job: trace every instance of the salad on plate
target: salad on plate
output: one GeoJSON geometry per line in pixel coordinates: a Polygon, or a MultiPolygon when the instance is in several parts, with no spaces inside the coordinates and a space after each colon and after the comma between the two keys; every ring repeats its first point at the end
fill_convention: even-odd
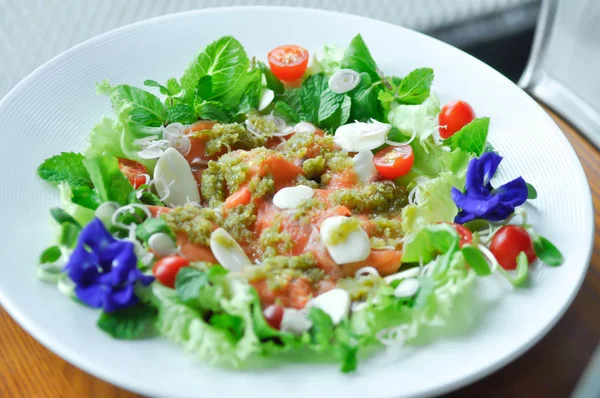
{"type": "Polygon", "coordinates": [[[428,329],[444,330],[452,319],[459,299],[468,295],[480,278],[500,277],[515,289],[526,285],[529,267],[538,259],[550,266],[560,265],[564,258],[553,244],[535,232],[522,205],[538,196],[533,186],[519,176],[501,185],[493,178],[503,159],[487,140],[490,118],[480,117],[466,101],[455,101],[442,105],[432,89],[434,71],[423,67],[402,76],[388,75],[377,66],[360,34],[345,47],[327,46],[312,59],[306,49],[296,45],[279,46],[268,53],[267,63],[249,56],[234,37],[223,37],[208,45],[179,77],[162,83],[146,79],[144,88],[100,82],[96,90],[111,101],[115,116],[103,118],[91,131],[88,146],[82,153],[64,152],[43,161],[37,175],[59,190],[61,206],[50,209],[57,240],[41,254],[37,274],[78,303],[98,310],[98,327],[114,338],[129,340],[163,336],[202,361],[226,367],[250,366],[257,357],[295,358],[292,354],[338,360],[344,373],[356,370],[358,358],[378,347],[408,345],[428,329]]]}

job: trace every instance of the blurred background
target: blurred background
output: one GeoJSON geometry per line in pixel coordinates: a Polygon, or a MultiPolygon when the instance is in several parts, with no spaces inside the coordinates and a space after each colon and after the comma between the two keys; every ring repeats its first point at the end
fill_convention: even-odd
{"type": "Polygon", "coordinates": [[[540,0],[301,0],[85,0],[0,0],[0,64],[3,72],[0,81],[0,99],[23,78],[40,65],[61,52],[94,36],[127,24],[165,14],[207,7],[222,7],[236,5],[282,5],[328,9],[365,16],[400,25],[429,34],[464,50],[481,59],[514,81],[518,80],[526,65],[532,42],[536,21],[540,8],[540,0]]]}

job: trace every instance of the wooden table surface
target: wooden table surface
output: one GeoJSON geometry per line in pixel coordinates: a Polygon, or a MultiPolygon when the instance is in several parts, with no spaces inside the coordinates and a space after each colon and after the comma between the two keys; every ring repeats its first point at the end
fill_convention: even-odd
{"type": "MultiPolygon", "coordinates": [[[[579,156],[589,180],[594,201],[596,233],[590,268],[581,289],[570,308],[554,328],[537,344],[521,357],[497,372],[473,384],[448,395],[453,398],[464,397],[487,397],[526,396],[530,398],[539,397],[567,397],[574,388],[600,339],[600,152],[560,119],[549,111],[572,144],[579,156]]],[[[5,311],[0,308],[0,397],[39,397],[62,398],[78,397],[131,398],[139,396],[100,380],[69,364],[39,344],[11,319],[5,311]]]]}

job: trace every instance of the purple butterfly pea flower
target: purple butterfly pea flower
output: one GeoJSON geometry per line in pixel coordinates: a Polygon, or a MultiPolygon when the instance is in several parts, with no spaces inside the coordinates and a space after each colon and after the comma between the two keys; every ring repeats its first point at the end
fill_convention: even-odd
{"type": "Polygon", "coordinates": [[[113,238],[99,219],[95,218],[81,231],[77,245],[63,269],[75,284],[75,296],[90,307],[101,308],[106,312],[112,312],[133,306],[138,303],[138,299],[134,292],[134,285],[138,282],[146,287],[154,281],[154,277],[144,275],[137,267],[137,258],[134,251],[134,243],[113,238]]]}
{"type": "Polygon", "coordinates": [[[463,193],[456,188],[452,188],[452,197],[455,203],[460,210],[454,221],[460,224],[477,219],[482,219],[490,221],[500,221],[505,219],[513,213],[516,207],[524,203],[528,196],[526,183],[521,176],[497,188],[493,188],[490,182],[503,158],[492,151],[470,161],[467,170],[465,192],[463,193]]]}

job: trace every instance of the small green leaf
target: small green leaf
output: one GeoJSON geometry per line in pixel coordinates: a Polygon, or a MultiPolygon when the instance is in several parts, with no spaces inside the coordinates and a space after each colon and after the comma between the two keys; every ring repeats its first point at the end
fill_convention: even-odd
{"type": "Polygon", "coordinates": [[[265,76],[267,84],[267,88],[271,89],[277,94],[284,94],[284,86],[282,82],[276,77],[268,66],[264,62],[258,61],[258,65],[260,69],[265,76]]]}
{"type": "Polygon", "coordinates": [[[296,123],[300,121],[300,118],[297,112],[290,106],[286,103],[278,100],[275,104],[274,111],[275,115],[282,118],[287,121],[291,121],[296,123]]]}
{"type": "Polygon", "coordinates": [[[146,86],[151,87],[155,87],[159,88],[159,90],[163,95],[172,96],[173,94],[168,88],[164,86],[153,80],[145,80],[143,84],[146,86]]]}
{"type": "Polygon", "coordinates": [[[170,107],[167,111],[167,119],[169,124],[171,123],[194,124],[198,119],[193,108],[187,104],[181,103],[177,103],[170,107]]]}
{"type": "Polygon", "coordinates": [[[125,340],[131,340],[143,337],[150,334],[156,317],[156,309],[142,304],[137,304],[136,306],[110,313],[102,312],[97,322],[97,326],[102,330],[114,338],[125,340]]]}
{"type": "Polygon", "coordinates": [[[430,88],[434,78],[433,68],[419,68],[409,73],[401,82],[396,95],[396,100],[401,103],[416,105],[420,104],[430,96],[430,88]]]}
{"type": "Polygon", "coordinates": [[[72,192],[72,196],[71,201],[74,203],[86,208],[93,210],[97,209],[102,202],[97,192],[89,187],[87,186],[77,186],[71,188],[72,192]]]}
{"type": "Polygon", "coordinates": [[[528,273],[529,268],[529,264],[527,256],[524,252],[520,252],[516,259],[517,264],[516,273],[511,282],[515,286],[520,286],[526,281],[528,273]]]}
{"type": "Polygon", "coordinates": [[[57,246],[51,246],[42,252],[39,260],[40,264],[54,263],[55,262],[61,257],[62,253],[59,247],[57,246]]]}
{"type": "Polygon", "coordinates": [[[148,218],[143,222],[136,227],[136,236],[141,240],[146,243],[151,236],[156,233],[165,233],[174,238],[175,236],[166,223],[160,216],[156,218],[148,218]]]}
{"type": "Polygon", "coordinates": [[[336,128],[344,124],[349,120],[351,113],[352,104],[351,97],[347,95],[344,95],[342,103],[340,109],[340,116],[339,125],[334,127],[336,127],[336,128]]]}
{"type": "Polygon", "coordinates": [[[78,236],[82,228],[72,223],[63,223],[60,228],[59,241],[58,243],[62,246],[69,248],[73,248],[77,241],[78,236]]]}
{"type": "Polygon", "coordinates": [[[547,239],[542,236],[534,236],[533,243],[535,252],[538,258],[544,263],[550,266],[558,266],[563,265],[564,259],[559,249],[554,245],[547,239]]]}
{"type": "Polygon", "coordinates": [[[62,209],[60,208],[51,208],[50,211],[51,215],[56,222],[61,225],[67,223],[73,224],[75,226],[81,228],[81,226],[72,216],[62,209]]]}
{"type": "Polygon", "coordinates": [[[320,309],[312,306],[309,311],[307,317],[313,323],[310,331],[314,347],[318,352],[323,352],[330,348],[331,344],[333,343],[334,333],[334,325],[329,315],[320,309]]]}
{"type": "Polygon", "coordinates": [[[182,89],[181,86],[178,81],[174,78],[171,78],[167,80],[166,85],[167,89],[173,94],[170,95],[176,95],[180,93],[182,89]]]}
{"type": "Polygon", "coordinates": [[[195,105],[200,104],[204,101],[209,101],[212,97],[212,78],[209,74],[200,78],[196,87],[196,91],[194,103],[195,105]]]}
{"type": "Polygon", "coordinates": [[[484,150],[487,138],[490,120],[487,116],[483,118],[476,118],[456,133],[449,138],[445,140],[445,144],[450,146],[453,149],[460,149],[465,152],[474,154],[476,156],[480,156],[484,150]]]}
{"type": "Polygon", "coordinates": [[[464,245],[461,250],[464,256],[467,263],[475,272],[479,276],[488,276],[492,274],[491,269],[485,257],[481,251],[477,247],[469,245],[464,245]]]}
{"type": "Polygon", "coordinates": [[[352,100],[351,115],[351,120],[366,121],[371,118],[379,120],[383,118],[383,112],[381,104],[378,98],[381,91],[380,86],[378,83],[371,84],[371,79],[367,73],[360,73],[360,83],[353,91],[349,93],[352,100]]]}
{"type": "Polygon", "coordinates": [[[537,198],[538,195],[536,190],[534,186],[529,183],[526,183],[528,196],[526,198],[532,200],[537,198]]]}

